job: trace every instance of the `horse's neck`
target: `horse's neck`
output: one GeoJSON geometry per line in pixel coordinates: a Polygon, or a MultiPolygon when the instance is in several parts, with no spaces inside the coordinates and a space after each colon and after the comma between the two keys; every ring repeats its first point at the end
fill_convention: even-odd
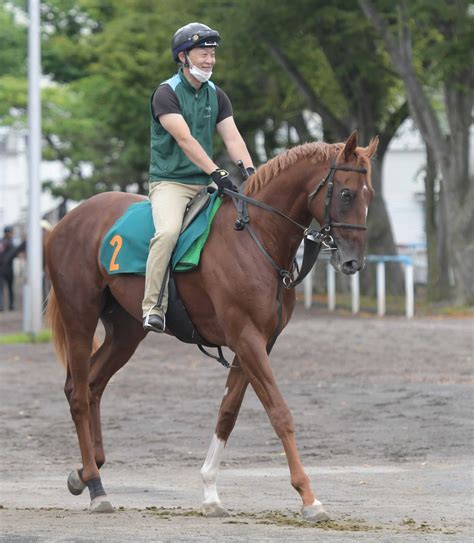
{"type": "MultiPolygon", "coordinates": [[[[263,187],[251,195],[251,197],[275,208],[303,226],[309,226],[311,219],[307,203],[308,187],[314,174],[314,164],[312,172],[308,165],[301,164],[292,167],[277,175],[263,187]]],[[[250,205],[249,209],[251,217],[251,222],[263,243],[274,259],[282,265],[289,265],[303,237],[303,230],[277,214],[266,211],[250,205]]]]}

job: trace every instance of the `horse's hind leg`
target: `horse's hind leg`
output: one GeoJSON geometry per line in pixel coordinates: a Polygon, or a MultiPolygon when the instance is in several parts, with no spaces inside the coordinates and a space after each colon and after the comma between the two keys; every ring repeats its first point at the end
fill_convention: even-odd
{"type": "Polygon", "coordinates": [[[98,512],[112,512],[114,508],[108,499],[103,488],[95,458],[90,428],[89,385],[90,364],[94,332],[97,320],[93,323],[92,317],[87,318],[78,311],[73,315],[62,315],[66,332],[67,356],[70,379],[66,380],[67,395],[70,388],[69,396],[70,410],[75,425],[81,452],[83,466],[81,475],[82,480],[89,489],[91,500],[91,511],[98,512]]]}
{"type": "MultiPolygon", "coordinates": [[[[67,485],[70,492],[74,495],[79,495],[83,492],[87,485],[83,482],[82,475],[82,468],[79,470],[73,470],[69,475],[67,481],[67,485]]],[[[71,399],[73,388],[73,384],[69,367],[68,365],[66,379],[64,387],[64,392],[68,402],[71,406],[71,399]]]]}
{"type": "Polygon", "coordinates": [[[106,332],[105,340],[103,345],[104,349],[93,358],[90,379],[90,394],[91,428],[96,462],[99,469],[105,462],[105,455],[102,438],[100,411],[100,404],[103,392],[112,376],[127,363],[146,334],[141,323],[129,315],[122,307],[117,304],[112,309],[101,316],[106,332]]]}
{"type": "Polygon", "coordinates": [[[222,505],[217,492],[216,482],[219,468],[225,446],[235,424],[242,402],[248,384],[248,380],[239,366],[238,358],[235,357],[227,379],[224,395],[219,411],[215,432],[204,463],[201,469],[201,474],[204,485],[204,501],[202,505],[202,511],[205,516],[212,517],[228,516],[228,513],[222,505]]]}
{"type": "MultiPolygon", "coordinates": [[[[117,304],[100,317],[106,332],[104,341],[92,358],[90,376],[89,375],[90,391],[89,401],[90,409],[90,429],[94,452],[95,461],[98,469],[105,463],[105,455],[103,446],[100,415],[100,403],[102,395],[109,380],[131,357],[140,342],[146,334],[139,322],[134,319],[117,304]]],[[[68,489],[75,495],[80,494],[86,487],[82,480],[82,469],[71,472],[68,479],[68,489]]],[[[66,380],[66,389],[70,388],[66,380]]]]}

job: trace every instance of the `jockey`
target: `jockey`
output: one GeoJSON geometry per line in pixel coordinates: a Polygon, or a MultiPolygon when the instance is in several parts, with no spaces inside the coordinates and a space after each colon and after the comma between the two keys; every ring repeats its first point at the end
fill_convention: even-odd
{"type": "Polygon", "coordinates": [[[151,240],[146,270],[144,299],[142,303],[143,325],[146,331],[164,332],[166,325],[165,321],[168,299],[169,262],[178,238],[187,204],[204,187],[214,182],[220,191],[224,188],[234,188],[227,171],[219,167],[213,160],[212,138],[216,129],[223,141],[232,161],[242,160],[250,176],[254,172],[253,163],[244,141],[234,121],[231,103],[226,93],[210,80],[216,59],[215,53],[220,41],[219,33],[203,24],[194,22],[178,29],[172,38],[171,47],[173,59],[179,66],[178,72],[172,77],[159,85],[151,96],[151,149],[149,179],[149,197],[151,202],[155,233],[151,240]]]}

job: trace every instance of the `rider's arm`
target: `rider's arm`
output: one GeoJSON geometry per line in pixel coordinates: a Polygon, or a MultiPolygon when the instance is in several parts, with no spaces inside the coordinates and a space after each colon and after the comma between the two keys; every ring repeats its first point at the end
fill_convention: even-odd
{"type": "Polygon", "coordinates": [[[229,116],[217,124],[216,127],[219,134],[224,142],[230,157],[235,164],[238,160],[242,160],[245,168],[253,167],[253,163],[245,143],[236,125],[233,117],[229,116]]]}
{"type": "Polygon", "coordinates": [[[209,174],[219,168],[209,157],[197,140],[192,136],[188,126],[184,118],[181,114],[173,113],[161,115],[159,121],[163,127],[171,134],[185,154],[189,159],[206,173],[209,174]]]}

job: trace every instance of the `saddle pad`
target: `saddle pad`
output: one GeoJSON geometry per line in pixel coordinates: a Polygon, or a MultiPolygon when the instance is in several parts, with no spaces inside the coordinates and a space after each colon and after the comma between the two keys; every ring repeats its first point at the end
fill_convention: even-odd
{"type": "MultiPolygon", "coordinates": [[[[154,234],[154,226],[152,217],[150,200],[133,204],[127,210],[115,223],[103,239],[100,252],[100,262],[109,274],[131,273],[144,275],[146,270],[146,263],[149,250],[149,243],[154,234]]],[[[215,192],[211,197],[209,203],[199,214],[180,236],[172,256],[171,263],[173,272],[180,272],[189,271],[198,266],[201,252],[208,238],[212,221],[223,200],[215,192]]]]}

